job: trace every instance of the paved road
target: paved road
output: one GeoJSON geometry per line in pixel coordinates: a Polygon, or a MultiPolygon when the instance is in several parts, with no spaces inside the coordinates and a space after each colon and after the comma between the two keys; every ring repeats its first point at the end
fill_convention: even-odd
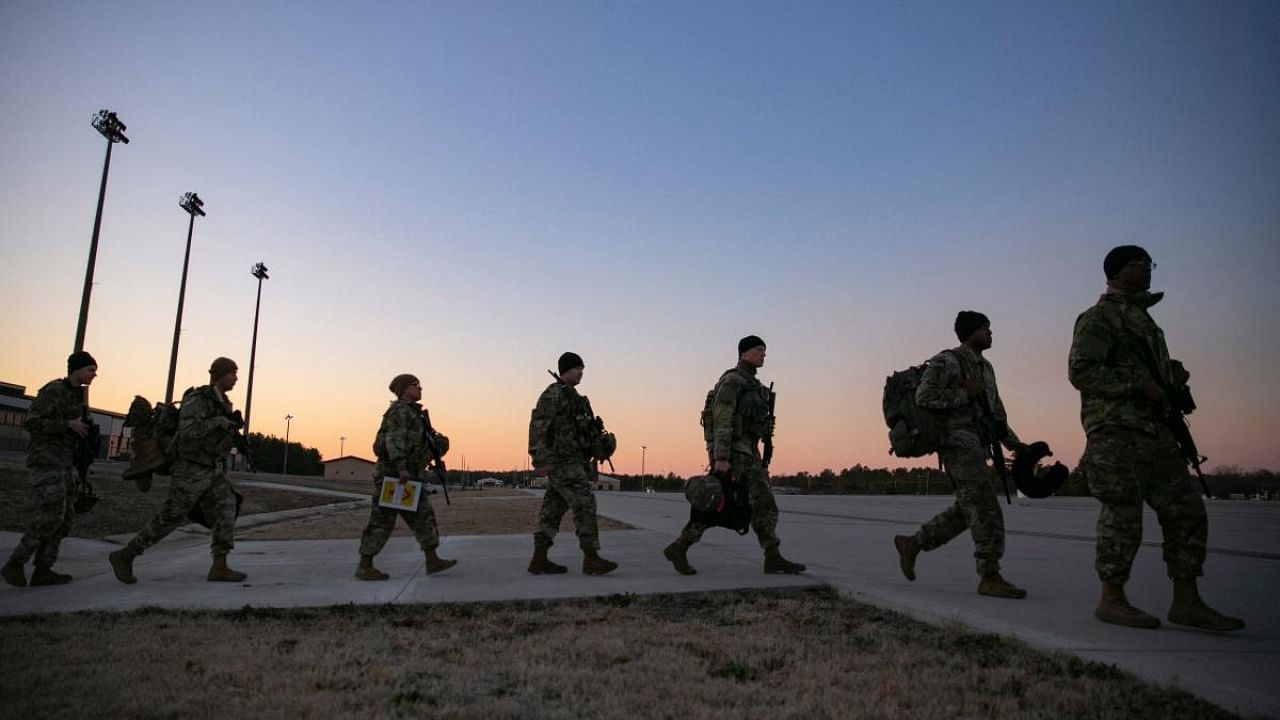
{"type": "MultiPolygon", "coordinates": [[[[1249,622],[1244,632],[1219,635],[1167,625],[1151,632],[1104,625],[1091,617],[1099,588],[1091,565],[1096,502],[1085,499],[1021,500],[1005,508],[1008,535],[1005,575],[1031,593],[1025,601],[978,597],[969,536],[919,558],[917,583],[907,583],[898,570],[891,535],[908,532],[950,502],[940,497],[779,496],[784,555],[810,565],[806,576],[767,576],[760,573],[761,557],[754,539],[715,529],[689,555],[699,575],[679,577],[660,555],[660,549],[675,536],[688,514],[682,497],[674,494],[597,493],[600,511],[638,529],[604,533],[602,554],[623,565],[610,577],[584,577],[578,571],[579,554],[572,536],[561,535],[551,557],[572,567],[564,577],[530,576],[524,570],[532,544],[529,535],[445,537],[440,553],[460,559],[459,567],[428,579],[413,538],[393,538],[378,563],[394,577],[387,583],[360,583],[350,578],[356,559],[355,541],[245,541],[238,545],[231,564],[251,575],[242,587],[205,583],[207,537],[179,532],[136,561],[137,585],[123,586],[110,575],[104,556],[117,545],[110,541],[66,540],[60,568],[78,577],[70,586],[21,590],[0,585],[0,614],[157,606],[206,608],[471,601],[832,584],[859,600],[894,609],[934,622],[957,622],[978,630],[1016,637],[1036,646],[1113,664],[1155,682],[1173,684],[1246,716],[1280,717],[1280,543],[1280,507],[1222,500],[1211,504],[1210,553],[1201,590],[1210,603],[1249,622]]],[[[1162,617],[1172,594],[1160,560],[1158,529],[1151,515],[1128,591],[1132,602],[1162,617]]],[[[0,552],[7,553],[18,535],[0,532],[0,552]]]]}

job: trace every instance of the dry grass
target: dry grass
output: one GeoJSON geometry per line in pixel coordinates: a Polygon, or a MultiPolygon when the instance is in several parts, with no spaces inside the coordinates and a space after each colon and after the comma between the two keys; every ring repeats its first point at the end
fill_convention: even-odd
{"type": "Polygon", "coordinates": [[[920,624],[898,614],[855,603],[828,589],[794,591],[610,597],[590,600],[284,610],[95,612],[0,619],[0,694],[8,717],[158,718],[219,717],[292,718],[417,716],[492,720],[550,718],[948,718],[1227,718],[1233,716],[1179,691],[1156,689],[1107,666],[1059,655],[1050,657],[1001,638],[920,624]]]}
{"type": "MultiPolygon", "coordinates": [[[[138,531],[158,512],[167,494],[170,477],[156,476],[148,493],[140,493],[133,482],[123,480],[119,474],[124,468],[118,464],[98,464],[91,470],[90,481],[101,500],[90,512],[77,516],[71,535],[75,537],[94,538],[138,531]]],[[[0,530],[22,532],[30,503],[30,485],[25,467],[11,462],[0,464],[0,530]]],[[[244,497],[240,515],[246,515],[334,503],[338,498],[316,494],[237,485],[237,489],[244,497]]]]}
{"type": "MultiPolygon", "coordinates": [[[[452,504],[447,506],[441,494],[429,496],[442,535],[520,534],[533,532],[541,499],[516,490],[499,489],[480,491],[450,491],[452,504]]],[[[272,524],[237,533],[237,538],[249,540],[358,539],[369,518],[368,507],[361,508],[272,524]]],[[[630,529],[628,525],[600,515],[598,525],[601,530],[630,529]]],[[[573,533],[572,513],[566,513],[562,523],[562,531],[573,533]]],[[[412,532],[404,522],[398,522],[394,535],[409,536],[412,532]]]]}

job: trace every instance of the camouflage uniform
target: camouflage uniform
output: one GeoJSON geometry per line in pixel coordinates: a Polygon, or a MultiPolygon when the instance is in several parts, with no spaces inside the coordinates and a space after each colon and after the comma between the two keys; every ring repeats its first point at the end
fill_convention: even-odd
{"type": "Polygon", "coordinates": [[[227,554],[233,547],[236,506],[233,488],[226,474],[227,456],[233,444],[232,431],[218,426],[216,419],[230,414],[232,404],[212,384],[187,391],[182,400],[174,443],[176,454],[172,467],[172,478],[167,496],[159,513],[129,541],[127,548],[135,555],[156,544],[178,527],[188,522],[188,514],[198,503],[210,524],[211,552],[215,556],[227,554]]]}
{"type": "Polygon", "coordinates": [[[1162,409],[1141,396],[1143,382],[1151,379],[1167,387],[1177,386],[1164,335],[1147,312],[1164,294],[1110,289],[1077,319],[1069,359],[1069,380],[1081,392],[1081,419],[1088,441],[1078,469],[1084,473],[1093,496],[1103,503],[1097,525],[1096,569],[1101,581],[1122,585],[1128,580],[1132,563],[1141,542],[1143,501],[1153,508],[1164,534],[1163,556],[1171,579],[1200,577],[1206,552],[1208,522],[1203,500],[1193,486],[1178,445],[1161,419],[1162,409]],[[1160,377],[1153,375],[1153,362],[1160,377]]]}
{"type": "MultiPolygon", "coordinates": [[[[780,545],[776,530],[778,519],[778,508],[772,492],[767,470],[760,455],[759,442],[769,434],[768,405],[768,391],[757,378],[757,369],[741,360],[735,368],[725,372],[718,383],[712,409],[712,440],[707,449],[711,464],[724,460],[730,461],[730,474],[734,481],[747,483],[751,514],[751,524],[761,547],[767,551],[780,545]]],[[[688,546],[696,543],[710,526],[691,520],[682,529],[679,541],[688,546]]]]}
{"type": "Polygon", "coordinates": [[[36,567],[51,567],[57,559],[61,540],[67,536],[73,524],[77,477],[73,464],[77,435],[66,425],[69,421],[82,418],[84,410],[81,390],[64,378],[47,383],[38,393],[29,410],[24,427],[31,435],[26,463],[32,488],[32,508],[27,520],[26,531],[11,555],[11,562],[22,565],[34,554],[36,567]]]}
{"type": "Polygon", "coordinates": [[[427,495],[421,493],[417,512],[411,512],[378,506],[383,477],[398,477],[402,471],[418,479],[422,470],[433,458],[426,440],[427,420],[419,403],[402,402],[398,400],[392,402],[383,417],[373,448],[378,461],[373,476],[373,492],[369,522],[362,533],[360,555],[371,557],[377,555],[385,545],[394,530],[397,516],[402,517],[413,531],[421,548],[428,551],[438,547],[440,543],[437,521],[427,495]]]}
{"type": "Polygon", "coordinates": [[[548,470],[547,489],[543,496],[534,536],[535,546],[551,546],[565,512],[572,510],[580,547],[584,552],[600,550],[596,502],[590,486],[594,462],[592,433],[588,424],[595,416],[588,399],[571,386],[556,381],[546,387],[533,410],[529,430],[529,451],[534,468],[548,470]]]}
{"type": "Polygon", "coordinates": [[[992,365],[982,356],[962,344],[954,350],[943,351],[931,358],[916,393],[916,401],[922,407],[947,411],[943,441],[938,456],[955,486],[956,500],[953,505],[924,524],[915,536],[921,550],[928,551],[942,546],[969,528],[974,543],[977,572],[982,577],[998,574],[1000,560],[1004,552],[1005,533],[1002,513],[993,484],[993,472],[987,463],[991,458],[991,443],[997,440],[1012,449],[1021,443],[1008,425],[1006,411],[1000,398],[992,365]],[[975,401],[969,398],[965,385],[966,378],[981,377],[984,382],[984,394],[975,401]]]}

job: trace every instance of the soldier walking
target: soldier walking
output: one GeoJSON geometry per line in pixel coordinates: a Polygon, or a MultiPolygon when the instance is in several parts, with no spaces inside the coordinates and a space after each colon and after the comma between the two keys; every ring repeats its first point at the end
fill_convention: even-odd
{"type": "Polygon", "coordinates": [[[1025,449],[1011,428],[996,383],[994,369],[983,353],[992,346],[993,338],[989,318],[980,312],[959,311],[953,327],[961,345],[956,348],[942,351],[929,360],[916,392],[918,406],[946,412],[943,439],[938,455],[955,488],[956,498],[954,504],[925,523],[915,534],[894,536],[894,544],[899,554],[901,570],[908,580],[915,581],[915,563],[918,553],[939,548],[968,529],[973,539],[979,584],[976,592],[987,596],[1016,599],[1026,598],[1026,591],[1007,582],[1000,574],[1000,562],[1005,550],[1005,531],[1002,512],[993,485],[993,472],[988,464],[1001,444],[1015,452],[1025,449]]]}
{"type": "Polygon", "coordinates": [[[187,521],[189,513],[198,505],[210,525],[212,563],[206,579],[212,582],[241,582],[247,575],[227,567],[226,557],[234,545],[234,526],[236,518],[236,495],[227,474],[228,454],[234,442],[235,422],[232,418],[232,404],[226,395],[238,381],[238,366],[230,358],[220,357],[213,361],[209,370],[210,384],[187,390],[182,398],[174,444],[176,457],[172,465],[172,476],[167,496],[159,513],[121,549],[108,556],[115,577],[122,582],[131,584],[137,582],[132,566],[134,559],[187,521]]]}
{"type": "Polygon", "coordinates": [[[0,572],[4,580],[13,586],[26,587],[25,564],[34,554],[34,568],[30,581],[31,586],[57,585],[69,582],[72,576],[51,570],[59,555],[60,543],[72,529],[77,488],[74,461],[77,442],[89,434],[83,391],[96,377],[98,363],[89,353],[81,351],[68,356],[68,376],[50,382],[41,388],[29,409],[24,426],[31,436],[26,463],[32,488],[32,505],[25,532],[0,572]]]}
{"type": "MultiPolygon", "coordinates": [[[[764,365],[767,345],[759,336],[749,335],[738,342],[738,364],[722,374],[715,387],[711,415],[711,436],[707,449],[712,473],[724,482],[745,483],[747,487],[752,528],[764,553],[764,573],[796,574],[807,570],[805,565],[789,561],[779,553],[780,540],[777,535],[778,508],[772,492],[767,469],[760,451],[760,442],[772,433],[769,409],[769,392],[757,378],[758,369],[764,365]]],[[[680,574],[691,575],[697,573],[686,558],[689,548],[698,542],[710,525],[696,521],[691,517],[676,540],[662,551],[680,574]]]]}
{"type": "Polygon", "coordinates": [[[362,534],[360,546],[360,561],[354,576],[361,580],[376,581],[389,579],[389,575],[373,566],[373,559],[383,548],[394,530],[398,516],[412,529],[425,557],[427,575],[438,573],[457,565],[457,560],[440,558],[437,552],[440,541],[437,520],[427,495],[421,493],[417,511],[400,510],[379,506],[379,500],[383,478],[396,476],[401,483],[420,478],[421,471],[431,462],[441,460],[448,448],[448,438],[432,428],[426,409],[421,406],[422,387],[417,377],[411,374],[399,374],[390,382],[389,389],[396,397],[384,414],[373,447],[377,460],[373,476],[373,494],[369,521],[362,534]]]}
{"type": "Polygon", "coordinates": [[[547,486],[544,493],[534,534],[534,553],[527,570],[534,574],[562,574],[567,568],[548,559],[547,555],[565,513],[572,510],[576,532],[583,555],[582,572],[587,575],[604,575],[616,569],[618,564],[601,557],[596,502],[589,483],[595,472],[596,461],[607,458],[617,445],[612,435],[604,432],[590,405],[588,398],[578,393],[576,387],[582,380],[585,362],[574,352],[565,352],[558,359],[558,379],[544,389],[532,411],[529,429],[529,452],[535,472],[547,475],[547,486]]]}
{"type": "Polygon", "coordinates": [[[1163,557],[1175,590],[1167,618],[1172,623],[1219,631],[1240,630],[1245,621],[1222,614],[1207,605],[1198,594],[1197,578],[1202,575],[1209,527],[1204,502],[1192,484],[1184,457],[1165,419],[1170,412],[1187,409],[1171,407],[1170,389],[1184,388],[1190,376],[1180,362],[1170,359],[1163,333],[1148,312],[1164,295],[1150,292],[1151,274],[1156,265],[1144,248],[1128,245],[1112,248],[1103,261],[1108,288],[1095,305],[1077,317],[1069,359],[1069,379],[1081,394],[1081,420],[1088,439],[1080,465],[1092,494],[1102,505],[1097,524],[1096,569],[1103,588],[1095,615],[1100,621],[1136,628],[1157,628],[1160,620],[1130,604],[1123,590],[1142,539],[1142,503],[1154,509],[1163,534],[1163,557]]]}

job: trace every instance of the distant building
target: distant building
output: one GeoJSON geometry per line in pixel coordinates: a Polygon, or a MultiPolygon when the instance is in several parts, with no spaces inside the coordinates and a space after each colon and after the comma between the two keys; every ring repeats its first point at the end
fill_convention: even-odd
{"type": "Polygon", "coordinates": [[[344,456],[336,459],[323,461],[324,471],[323,477],[327,479],[359,481],[364,482],[372,480],[376,462],[355,456],[344,456]]]}
{"type": "MultiPolygon", "coordinates": [[[[27,395],[25,386],[0,381],[0,450],[15,451],[26,451],[30,437],[24,426],[30,406],[35,397],[27,395]]],[[[128,457],[131,446],[131,429],[123,426],[124,414],[90,407],[90,419],[99,426],[101,438],[97,456],[101,458],[128,457]]]]}
{"type": "Polygon", "coordinates": [[[477,486],[481,489],[488,487],[501,487],[504,485],[503,481],[493,477],[486,477],[477,481],[477,486]]]}
{"type": "Polygon", "coordinates": [[[592,489],[596,491],[616,491],[620,490],[620,479],[604,475],[598,475],[597,480],[592,486],[592,489]]]}

